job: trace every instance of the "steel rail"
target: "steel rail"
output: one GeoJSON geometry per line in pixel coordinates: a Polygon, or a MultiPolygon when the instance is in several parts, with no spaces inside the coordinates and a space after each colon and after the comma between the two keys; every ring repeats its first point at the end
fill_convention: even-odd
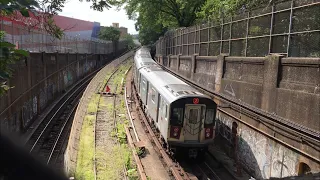
{"type": "MultiPolygon", "coordinates": [[[[118,64],[114,70],[109,76],[105,84],[101,85],[100,86],[98,89],[101,90],[101,86],[103,86],[103,87],[102,91],[106,87],[115,74],[128,59],[132,57],[133,56],[127,56],[123,61],[118,64]]],[[[94,179],[96,180],[97,178],[97,173],[96,162],[97,164],[96,157],[96,132],[97,124],[95,121],[94,126],[94,146],[95,144],[94,151],[94,179]]],[[[114,127],[112,128],[116,129],[116,115],[115,106],[116,96],[114,93],[113,98],[113,118],[114,120],[113,125],[114,127]]],[[[100,96],[99,97],[98,104],[100,101],[102,92],[99,92],[100,96]]],[[[96,120],[97,122],[97,117],[98,113],[96,113],[96,120]]],[[[120,57],[119,58],[123,57],[125,54],[120,57]]],[[[126,54],[130,52],[130,51],[126,53],[126,54]]],[[[116,93],[116,88],[115,91],[116,93]]]]}
{"type": "MultiPolygon", "coordinates": [[[[0,117],[2,115],[10,109],[8,108],[10,108],[20,100],[23,96],[24,95],[30,91],[31,91],[37,86],[44,82],[48,79],[52,77],[51,76],[55,75],[63,70],[76,63],[83,59],[84,58],[82,58],[77,61],[75,61],[62,68],[61,68],[58,70],[52,73],[46,77],[47,78],[41,80],[31,87],[19,95],[19,97],[18,97],[7,107],[0,113],[0,117]]],[[[93,73],[97,71],[95,71],[91,73],[86,76],[90,76],[93,73]]],[[[78,83],[74,85],[71,89],[75,87],[78,83]]],[[[96,69],[99,70],[99,69],[100,68],[96,69]]],[[[84,78],[86,78],[85,76],[84,78]]]]}
{"type": "Polygon", "coordinates": [[[76,103],[76,104],[72,109],[70,113],[69,113],[67,118],[65,119],[67,119],[64,123],[57,137],[56,138],[55,142],[48,158],[47,163],[48,165],[51,160],[51,158],[53,154],[56,149],[56,146],[58,142],[60,139],[60,137],[62,133],[63,132],[66,125],[70,120],[72,116],[72,115],[75,111],[78,103],[76,103]]]}
{"type": "Polygon", "coordinates": [[[134,125],[130,110],[129,109],[127,97],[127,89],[125,86],[125,100],[128,116],[129,114],[129,117],[132,129],[133,129],[136,140],[138,142],[140,141],[138,135],[136,131],[136,129],[134,125]]]}
{"type": "MultiPolygon", "coordinates": [[[[172,174],[175,178],[177,180],[190,180],[190,179],[187,174],[179,165],[179,164],[173,162],[173,160],[171,159],[163,148],[157,137],[154,133],[147,120],[141,107],[142,106],[137,105],[139,114],[141,115],[142,122],[145,124],[153,142],[155,143],[156,147],[160,153],[165,163],[166,163],[172,174]]],[[[135,101],[138,102],[137,92],[134,85],[131,84],[131,88],[133,88],[134,94],[135,101]]]]}
{"type": "MultiPolygon", "coordinates": [[[[37,145],[38,142],[47,128],[51,122],[55,117],[57,114],[64,106],[72,97],[76,92],[77,94],[77,91],[83,87],[86,83],[87,82],[90,80],[90,77],[87,77],[84,83],[82,84],[72,92],[69,96],[60,106],[55,112],[47,123],[46,126],[45,126],[36,140],[36,141],[33,145],[29,152],[31,153],[36,145],[37,145]]],[[[47,116],[45,118],[49,115],[47,113],[47,116]]]]}
{"type": "Polygon", "coordinates": [[[205,162],[204,161],[205,166],[210,170],[216,180],[221,180],[221,179],[209,165],[205,162]]]}
{"type": "MultiPolygon", "coordinates": [[[[56,162],[59,157],[59,156],[61,153],[63,145],[65,142],[68,136],[66,136],[68,135],[64,136],[62,141],[61,144],[60,148],[56,151],[58,151],[58,156],[55,157],[57,158],[54,158],[54,162],[52,163],[56,163],[56,162]]],[[[70,126],[71,129],[72,123],[70,123],[69,127],[70,126]]],[[[51,159],[51,161],[49,163],[53,161],[51,159]]],[[[68,127],[69,126],[65,127],[68,128],[68,127]]],[[[76,113],[76,108],[75,111],[76,113]]]]}
{"type": "Polygon", "coordinates": [[[128,127],[125,126],[126,133],[127,137],[128,143],[130,146],[132,150],[134,159],[137,165],[137,168],[140,175],[140,178],[143,180],[147,180],[147,176],[145,172],[141,161],[135,149],[135,144],[134,146],[133,140],[129,131],[128,127]]]}
{"type": "MultiPolygon", "coordinates": [[[[143,180],[147,180],[147,176],[145,171],[144,170],[142,163],[136,151],[135,150],[135,146],[132,138],[131,135],[129,128],[125,126],[126,133],[127,139],[133,153],[133,155],[135,162],[136,162],[138,171],[141,179],[143,180]]],[[[127,112],[128,115],[130,120],[131,125],[131,129],[133,129],[135,136],[137,142],[141,141],[140,140],[136,131],[135,125],[134,125],[130,110],[129,109],[127,97],[127,87],[125,86],[124,92],[124,96],[127,112]]],[[[132,67],[132,66],[125,72],[126,76],[127,74],[132,67]]]]}
{"type": "MultiPolygon", "coordinates": [[[[44,82],[49,78],[54,75],[55,75],[63,70],[76,63],[81,62],[79,61],[84,59],[86,58],[81,58],[69,64],[52,73],[46,77],[47,78],[41,80],[31,87],[25,91],[21,94],[7,107],[0,113],[0,116],[4,114],[6,112],[24,96],[22,95],[24,95],[30,91],[32,91],[35,87],[44,82]]],[[[94,73],[100,70],[111,62],[113,61],[110,61],[105,65],[97,69],[91,73],[86,76],[89,76],[94,73]]],[[[129,50],[121,54],[119,57],[121,57],[125,54],[131,51],[129,50]]],[[[95,54],[88,54],[87,58],[92,56],[95,54]]],[[[75,87],[77,85],[75,84],[71,89],[75,87]]],[[[85,76],[84,78],[86,78],[85,76]]]]}

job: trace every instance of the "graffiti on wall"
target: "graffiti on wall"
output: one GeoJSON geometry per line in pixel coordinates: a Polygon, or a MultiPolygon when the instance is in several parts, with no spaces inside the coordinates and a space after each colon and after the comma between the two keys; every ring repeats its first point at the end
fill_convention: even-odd
{"type": "MultiPolygon", "coordinates": [[[[79,77],[77,76],[79,75],[81,76],[87,74],[96,68],[96,59],[90,60],[85,60],[83,64],[79,67],[77,63],[66,68],[64,67],[59,67],[65,70],[60,71],[55,75],[45,81],[45,83],[40,83],[37,87],[32,90],[32,95],[26,94],[21,100],[21,105],[12,110],[11,114],[7,113],[1,118],[3,119],[0,123],[1,129],[6,129],[10,131],[19,131],[29,127],[38,114],[42,112],[47,106],[55,97],[57,93],[62,91],[69,86],[75,83],[79,77]]],[[[43,69],[39,68],[37,73],[42,74],[43,69]]],[[[40,81],[45,80],[44,78],[40,81]]]]}
{"type": "Polygon", "coordinates": [[[85,74],[90,71],[94,69],[95,67],[95,63],[96,62],[92,61],[89,60],[85,62],[83,66],[83,71],[85,74]]]}
{"type": "Polygon", "coordinates": [[[232,83],[228,84],[226,84],[224,88],[224,92],[225,92],[231,96],[234,97],[236,96],[235,92],[233,88],[232,83]]]}
{"type": "Polygon", "coordinates": [[[22,115],[23,127],[27,127],[25,126],[29,125],[30,121],[32,120],[34,116],[37,112],[37,108],[35,108],[36,110],[34,111],[34,107],[37,107],[37,105],[35,105],[39,102],[37,102],[37,98],[33,97],[34,98],[31,98],[27,101],[26,101],[22,107],[22,115]]]}
{"type": "MultiPolygon", "coordinates": [[[[238,157],[243,167],[253,176],[258,179],[267,179],[271,177],[276,177],[278,178],[297,175],[296,167],[299,162],[299,154],[296,153],[271,139],[270,139],[256,131],[242,124],[238,125],[238,150],[238,157]]],[[[220,112],[217,112],[216,121],[216,132],[224,138],[227,142],[231,143],[231,134],[232,124],[234,121],[232,118],[220,112]]]]}
{"type": "Polygon", "coordinates": [[[68,87],[72,82],[73,78],[71,72],[72,71],[67,70],[63,70],[62,75],[63,73],[64,87],[68,87]]]}

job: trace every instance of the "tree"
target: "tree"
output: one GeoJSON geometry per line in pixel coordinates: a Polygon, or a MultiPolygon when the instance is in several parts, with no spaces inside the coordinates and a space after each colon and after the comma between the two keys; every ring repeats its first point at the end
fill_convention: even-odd
{"type": "Polygon", "coordinates": [[[99,34],[99,36],[101,39],[109,41],[113,41],[114,42],[119,40],[121,32],[117,29],[113,27],[109,26],[111,27],[103,27],[99,34]]]}
{"type": "Polygon", "coordinates": [[[158,15],[159,17],[160,12],[155,8],[149,8],[145,6],[141,6],[139,9],[139,16],[140,17],[136,18],[136,22],[135,27],[136,25],[136,30],[139,31],[139,40],[142,45],[146,45],[155,43],[159,38],[161,36],[167,31],[167,28],[163,25],[159,19],[157,20],[158,15]]]}
{"type": "Polygon", "coordinates": [[[124,38],[127,44],[128,49],[133,49],[135,46],[134,39],[133,41],[133,36],[129,34],[127,34],[127,36],[126,34],[124,38]]]}
{"type": "Polygon", "coordinates": [[[100,38],[107,41],[112,41],[114,49],[116,50],[117,48],[117,44],[120,37],[121,32],[117,29],[113,27],[109,26],[111,27],[103,27],[100,32],[99,34],[99,38],[100,38]]]}
{"type": "Polygon", "coordinates": [[[139,32],[139,37],[140,41],[143,45],[155,42],[159,37],[165,33],[165,31],[171,28],[181,27],[185,27],[193,25],[196,19],[196,13],[199,11],[206,0],[120,0],[116,0],[113,4],[120,6],[124,5],[129,19],[136,20],[136,28],[139,32]]]}
{"type": "Polygon", "coordinates": [[[199,19],[203,19],[208,20],[208,19],[212,20],[212,19],[216,20],[220,20],[222,14],[225,16],[231,16],[240,11],[244,11],[252,9],[258,7],[256,6],[261,6],[261,4],[266,4],[267,6],[274,0],[206,0],[206,1],[201,8],[201,9],[197,14],[197,18],[199,19]]]}
{"type": "Polygon", "coordinates": [[[196,18],[196,13],[199,11],[206,0],[119,0],[115,3],[119,6],[125,5],[125,8],[130,19],[137,19],[137,12],[140,16],[141,11],[157,11],[156,15],[156,19],[152,20],[157,21],[165,27],[186,27],[191,25],[195,22],[196,18]]]}
{"type": "Polygon", "coordinates": [[[0,31],[0,97],[5,94],[6,91],[11,88],[7,83],[8,79],[12,76],[12,69],[8,66],[11,64],[13,64],[19,60],[23,57],[25,57],[29,56],[29,53],[27,51],[15,49],[15,45],[8,42],[4,41],[5,32],[4,31],[0,31]]]}

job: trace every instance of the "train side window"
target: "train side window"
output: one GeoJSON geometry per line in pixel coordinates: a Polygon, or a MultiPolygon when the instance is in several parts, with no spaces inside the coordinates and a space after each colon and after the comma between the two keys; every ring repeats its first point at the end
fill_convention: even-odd
{"type": "Polygon", "coordinates": [[[153,102],[154,104],[155,102],[155,100],[156,92],[154,88],[152,88],[151,95],[151,99],[153,102]]]}
{"type": "Polygon", "coordinates": [[[165,118],[167,121],[168,117],[168,104],[166,104],[165,107],[165,118]]]}
{"type": "Polygon", "coordinates": [[[166,113],[165,115],[166,112],[165,107],[165,103],[163,99],[162,100],[162,108],[161,106],[162,110],[163,117],[165,117],[166,113]]]}
{"type": "Polygon", "coordinates": [[[206,113],[205,124],[213,124],[214,123],[215,111],[214,109],[207,109],[206,113]]]}
{"type": "Polygon", "coordinates": [[[146,88],[146,82],[143,78],[142,82],[143,84],[143,89],[145,92],[146,88]]]}

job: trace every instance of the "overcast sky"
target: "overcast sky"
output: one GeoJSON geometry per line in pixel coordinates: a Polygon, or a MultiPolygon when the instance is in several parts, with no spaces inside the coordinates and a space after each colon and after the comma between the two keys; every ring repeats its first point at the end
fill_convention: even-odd
{"type": "Polygon", "coordinates": [[[87,2],[83,0],[83,2],[79,2],[79,0],[67,0],[67,2],[61,13],[58,14],[60,15],[75,18],[83,20],[100,22],[101,27],[102,26],[108,26],[112,25],[113,22],[118,22],[119,26],[123,26],[128,28],[128,33],[133,34],[137,34],[134,24],[135,22],[131,20],[129,20],[126,14],[125,10],[121,9],[120,11],[116,11],[116,7],[108,10],[106,9],[105,8],[103,12],[95,11],[92,9],[90,9],[91,2],[87,2]]]}

